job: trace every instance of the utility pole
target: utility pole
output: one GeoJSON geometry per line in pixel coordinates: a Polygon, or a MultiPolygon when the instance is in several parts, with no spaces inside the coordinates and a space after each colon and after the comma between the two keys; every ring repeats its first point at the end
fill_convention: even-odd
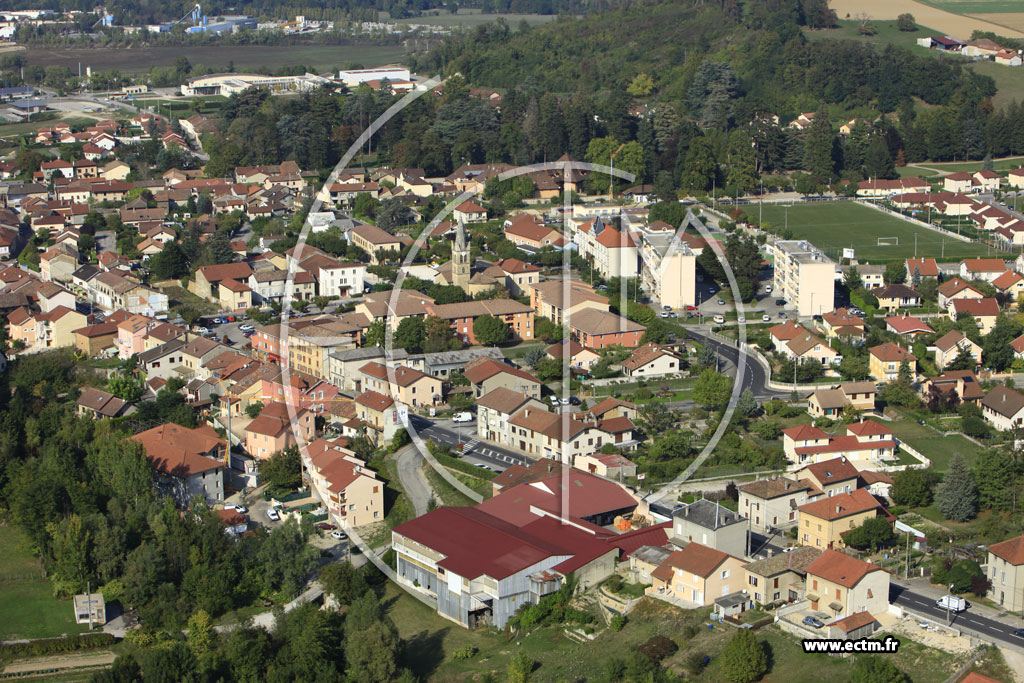
{"type": "Polygon", "coordinates": [[[947,625],[951,625],[951,601],[950,599],[952,595],[953,584],[949,584],[949,590],[946,601],[947,605],[947,625]]]}
{"type": "Polygon", "coordinates": [[[905,574],[905,580],[909,580],[909,573],[910,551],[910,533],[907,533],[906,563],[905,574]]]}
{"type": "Polygon", "coordinates": [[[917,237],[918,235],[915,231],[914,238],[914,257],[916,260],[917,256],[917,237]]]}

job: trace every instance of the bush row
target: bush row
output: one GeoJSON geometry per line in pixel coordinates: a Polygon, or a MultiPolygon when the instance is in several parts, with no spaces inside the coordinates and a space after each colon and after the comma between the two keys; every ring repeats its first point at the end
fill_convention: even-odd
{"type": "Polygon", "coordinates": [[[111,646],[115,641],[114,636],[106,633],[88,633],[75,636],[66,636],[58,638],[39,639],[21,643],[9,643],[0,645],[0,659],[10,659],[20,657],[42,656],[75,651],[85,649],[93,649],[111,646]]]}

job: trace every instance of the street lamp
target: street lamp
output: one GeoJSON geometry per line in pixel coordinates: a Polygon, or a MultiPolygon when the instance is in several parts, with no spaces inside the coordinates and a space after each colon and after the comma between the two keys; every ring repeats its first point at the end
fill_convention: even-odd
{"type": "Polygon", "coordinates": [[[949,592],[947,596],[946,602],[947,606],[947,625],[951,625],[951,599],[949,599],[952,595],[953,588],[953,584],[949,584],[949,592]]]}

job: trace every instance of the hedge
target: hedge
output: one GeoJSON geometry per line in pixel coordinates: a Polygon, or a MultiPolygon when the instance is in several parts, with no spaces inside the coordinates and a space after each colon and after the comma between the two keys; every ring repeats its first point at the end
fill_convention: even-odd
{"type": "Polygon", "coordinates": [[[43,656],[70,652],[78,650],[108,647],[114,644],[116,640],[113,635],[105,633],[88,633],[70,637],[66,636],[58,638],[39,639],[26,642],[9,643],[0,645],[0,659],[9,659],[19,657],[43,656]]]}

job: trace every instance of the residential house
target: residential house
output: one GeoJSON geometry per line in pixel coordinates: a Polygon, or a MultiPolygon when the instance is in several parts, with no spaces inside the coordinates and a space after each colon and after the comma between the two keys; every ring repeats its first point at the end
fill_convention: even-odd
{"type": "Polygon", "coordinates": [[[564,245],[565,241],[561,233],[545,224],[543,220],[530,214],[518,214],[504,221],[504,234],[505,238],[520,248],[524,248],[529,251],[538,251],[547,246],[555,247],[564,245]]]}
{"type": "Polygon", "coordinates": [[[571,338],[587,348],[600,349],[612,346],[621,346],[630,348],[638,346],[645,331],[645,326],[613,313],[587,308],[569,318],[568,325],[571,338]]]}
{"type": "Polygon", "coordinates": [[[220,287],[230,282],[237,284],[242,284],[248,281],[253,272],[251,266],[243,261],[216,265],[200,266],[195,273],[195,279],[189,283],[190,289],[199,296],[215,303],[221,303],[222,296],[219,291],[220,287]]]}
{"type": "Polygon", "coordinates": [[[846,308],[840,308],[823,314],[820,325],[826,336],[826,340],[830,341],[834,338],[839,338],[845,340],[861,340],[864,335],[865,324],[863,319],[853,314],[846,308]]]}
{"type": "Polygon", "coordinates": [[[968,281],[973,280],[980,280],[990,283],[1007,270],[1006,264],[1002,259],[992,258],[974,258],[963,260],[960,265],[959,276],[963,279],[968,281]]]}
{"type": "Polygon", "coordinates": [[[356,424],[351,427],[365,426],[367,430],[367,435],[375,445],[382,446],[391,440],[398,428],[405,426],[400,422],[399,410],[400,406],[392,397],[373,391],[365,391],[354,399],[356,424]]]}
{"type": "Polygon", "coordinates": [[[846,456],[840,456],[829,460],[808,464],[792,473],[795,479],[808,482],[813,487],[808,495],[809,501],[813,501],[843,493],[849,493],[861,487],[861,473],[846,456]]]}
{"type": "Polygon", "coordinates": [[[601,356],[595,352],[570,339],[564,339],[546,348],[546,357],[560,361],[576,372],[586,374],[601,360],[601,356]]]}
{"type": "Polygon", "coordinates": [[[875,398],[878,390],[873,382],[848,382],[829,389],[818,389],[808,397],[808,412],[814,417],[827,417],[834,418],[839,416],[847,405],[859,411],[873,411],[875,407],[875,398]]]}
{"type": "Polygon", "coordinates": [[[809,482],[773,475],[771,478],[761,479],[739,486],[738,510],[749,520],[752,529],[762,533],[770,534],[775,530],[785,528],[796,524],[798,507],[808,502],[808,495],[814,488],[809,482]]]}
{"type": "Polygon", "coordinates": [[[587,309],[605,312],[609,311],[610,306],[607,298],[598,294],[588,287],[571,281],[567,289],[564,281],[548,280],[530,286],[531,307],[536,315],[547,318],[557,325],[563,325],[570,318],[587,309]]]}
{"type": "Polygon", "coordinates": [[[630,357],[623,360],[620,364],[626,377],[653,377],[680,372],[682,368],[682,359],[671,350],[663,345],[650,342],[634,350],[630,357]]]}
{"type": "Polygon", "coordinates": [[[798,508],[798,542],[803,545],[824,549],[844,546],[842,535],[859,526],[869,519],[888,514],[884,507],[865,489],[859,488],[847,493],[843,493],[804,504],[798,508]]]}
{"type": "Polygon", "coordinates": [[[587,455],[580,455],[575,458],[575,467],[604,478],[620,481],[634,477],[637,473],[637,465],[620,453],[607,454],[603,453],[595,453],[587,455]]]}
{"type": "Polygon", "coordinates": [[[952,330],[935,341],[934,345],[936,366],[939,370],[943,370],[959,356],[966,349],[974,359],[975,365],[980,365],[982,361],[982,347],[978,344],[965,336],[957,330],[952,330]]]}
{"type": "Polygon", "coordinates": [[[940,285],[937,290],[938,294],[938,302],[939,308],[948,311],[952,302],[957,299],[980,299],[984,297],[983,293],[963,279],[957,277],[946,281],[940,285]]]}
{"type": "Polygon", "coordinates": [[[982,298],[978,299],[955,299],[950,303],[949,317],[955,320],[962,314],[975,318],[980,334],[986,335],[993,329],[1000,311],[998,303],[995,298],[982,298]]]}
{"type": "Polygon", "coordinates": [[[650,596],[669,596],[688,606],[701,607],[710,605],[716,598],[727,595],[742,589],[744,561],[738,557],[696,542],[691,542],[681,549],[673,551],[669,556],[652,574],[652,587],[647,591],[650,596]]]}
{"type": "Polygon", "coordinates": [[[337,444],[318,438],[306,448],[303,454],[303,475],[312,485],[312,489],[334,518],[342,521],[346,527],[357,528],[383,519],[384,513],[383,498],[384,484],[370,468],[351,451],[337,444]]]}
{"type": "Polygon", "coordinates": [[[935,402],[941,405],[955,405],[961,402],[968,402],[977,403],[986,395],[975,374],[972,370],[959,370],[957,371],[946,371],[925,381],[921,389],[922,396],[929,403],[935,402]]]}
{"type": "Polygon", "coordinates": [[[470,201],[465,201],[457,206],[453,211],[453,219],[458,223],[464,223],[483,222],[487,220],[487,210],[484,208],[470,201]]]}
{"type": "Polygon", "coordinates": [[[990,585],[987,597],[1008,612],[1018,612],[1024,608],[1024,536],[1019,536],[988,546],[985,568],[990,585]]]}
{"type": "Polygon", "coordinates": [[[1024,424],[1024,395],[1005,386],[997,385],[981,400],[982,417],[996,429],[1002,431],[1018,428],[1024,424]]]}
{"type": "Polygon", "coordinates": [[[787,347],[788,343],[806,332],[805,328],[793,321],[787,320],[786,322],[772,326],[768,331],[769,335],[774,347],[780,351],[787,347]]]}
{"type": "Polygon", "coordinates": [[[349,234],[351,243],[366,252],[370,257],[370,262],[375,265],[379,263],[377,254],[381,251],[390,252],[397,256],[402,247],[402,241],[397,237],[376,226],[368,224],[361,224],[352,228],[349,234]]]}
{"type": "Polygon", "coordinates": [[[144,339],[153,321],[143,316],[136,314],[131,314],[124,320],[117,324],[118,333],[115,342],[118,352],[118,358],[125,360],[144,351],[144,339]]]}
{"type": "Polygon", "coordinates": [[[907,362],[912,377],[917,372],[917,358],[906,349],[891,342],[880,345],[869,349],[869,365],[871,377],[879,382],[885,382],[892,381],[898,378],[901,364],[907,362]]]}
{"type": "Polygon", "coordinates": [[[116,323],[104,322],[81,327],[73,331],[76,349],[88,357],[93,358],[115,347],[114,340],[118,332],[116,323]]]}
{"type": "Polygon", "coordinates": [[[92,387],[84,387],[81,392],[76,402],[78,415],[96,418],[111,418],[120,417],[134,412],[134,406],[120,398],[106,391],[92,387]]]}
{"type": "Polygon", "coordinates": [[[669,538],[673,544],[680,547],[693,543],[698,543],[735,556],[742,557],[748,554],[748,519],[716,502],[702,498],[673,511],[672,528],[669,538]]]}
{"type": "Polygon", "coordinates": [[[519,297],[529,294],[530,287],[540,282],[541,267],[527,263],[515,258],[505,258],[498,262],[497,266],[505,273],[505,285],[512,297],[519,297]]]}
{"type": "Polygon", "coordinates": [[[1010,306],[1014,308],[1018,308],[1021,295],[1024,294],[1024,275],[1013,270],[1008,270],[996,278],[992,283],[1000,296],[1004,298],[1005,302],[1010,306]]]}
{"type": "Polygon", "coordinates": [[[476,401],[476,434],[478,438],[512,448],[516,448],[515,433],[509,426],[509,421],[514,415],[527,408],[546,412],[546,407],[539,399],[505,387],[497,387],[480,396],[476,401]]]}
{"type": "Polygon", "coordinates": [[[916,317],[905,314],[902,315],[886,317],[886,327],[887,331],[897,334],[907,339],[913,339],[914,337],[932,334],[934,331],[926,322],[916,317]]]}
{"type": "Polygon", "coordinates": [[[822,551],[808,547],[798,547],[787,553],[779,553],[744,565],[743,569],[745,576],[744,587],[751,595],[755,603],[768,604],[782,602],[793,602],[802,598],[805,592],[807,569],[821,555],[822,551]]]}
{"type": "Polygon", "coordinates": [[[783,355],[800,363],[813,362],[828,367],[838,364],[842,359],[838,352],[831,348],[825,341],[805,330],[779,349],[783,355]]]}
{"type": "Polygon", "coordinates": [[[405,405],[414,407],[434,405],[442,400],[442,382],[437,378],[406,366],[401,365],[391,368],[372,360],[360,369],[363,377],[357,384],[357,391],[375,391],[392,397],[405,405]]]}
{"type": "Polygon", "coordinates": [[[493,316],[505,323],[514,338],[524,340],[534,339],[533,318],[533,308],[513,299],[495,299],[491,300],[478,300],[447,304],[426,304],[425,312],[448,322],[451,327],[462,342],[470,345],[479,344],[474,329],[474,324],[477,319],[484,316],[493,316]]]}
{"type": "Polygon", "coordinates": [[[481,358],[468,363],[465,367],[463,373],[470,382],[474,389],[474,395],[478,398],[500,387],[519,392],[536,399],[540,399],[542,383],[529,373],[507,363],[488,358],[481,358]]]}
{"type": "Polygon", "coordinates": [[[276,453],[300,444],[295,435],[297,431],[302,443],[307,444],[313,441],[315,434],[314,413],[303,408],[294,408],[294,420],[289,415],[289,408],[286,404],[276,401],[264,405],[259,415],[245,427],[245,449],[251,456],[260,460],[268,459],[276,453]]]}
{"type": "Polygon", "coordinates": [[[920,279],[928,278],[937,279],[939,275],[939,270],[937,262],[934,258],[913,258],[911,259],[906,259],[905,265],[906,277],[906,281],[913,284],[915,282],[915,278],[920,279]]]}
{"type": "Polygon", "coordinates": [[[876,297],[879,303],[879,307],[890,311],[902,308],[912,308],[921,307],[923,300],[922,295],[912,288],[902,284],[893,284],[872,290],[872,294],[876,297]]]}
{"type": "Polygon", "coordinates": [[[180,506],[188,506],[196,495],[204,498],[209,505],[220,503],[224,498],[224,473],[228,456],[227,442],[220,438],[214,429],[205,425],[192,429],[172,423],[167,423],[133,435],[131,439],[141,444],[156,473],[157,490],[172,496],[180,506]]]}
{"type": "Polygon", "coordinates": [[[847,425],[846,435],[832,436],[816,427],[809,425],[801,425],[783,430],[783,442],[785,455],[793,462],[801,465],[841,457],[860,463],[867,467],[875,468],[894,457],[898,445],[891,430],[874,420],[867,420],[847,425]]]}
{"type": "Polygon", "coordinates": [[[972,174],[967,172],[954,172],[943,177],[943,190],[947,192],[958,193],[969,193],[974,191],[974,179],[972,174]]]}
{"type": "Polygon", "coordinates": [[[873,615],[886,613],[888,609],[890,577],[889,573],[879,567],[828,548],[806,568],[806,591],[805,598],[809,600],[812,610],[828,610],[833,617],[848,616],[860,612],[867,612],[873,615]]]}

